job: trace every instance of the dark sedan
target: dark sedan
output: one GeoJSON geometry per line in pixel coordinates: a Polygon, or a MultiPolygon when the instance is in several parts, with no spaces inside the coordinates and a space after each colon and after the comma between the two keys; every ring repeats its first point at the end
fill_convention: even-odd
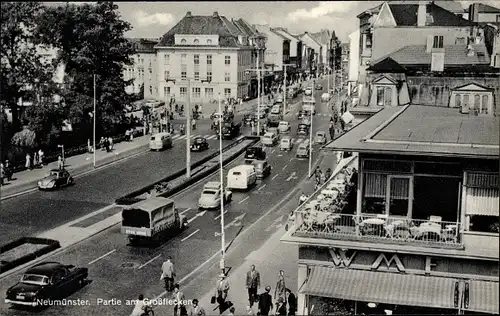
{"type": "Polygon", "coordinates": [[[40,180],[37,185],[39,190],[50,190],[58,188],[66,185],[70,185],[74,184],[74,179],[70,175],[68,171],[64,169],[61,170],[57,169],[52,169],[47,176],[40,180]]]}
{"type": "Polygon", "coordinates": [[[306,124],[299,124],[297,130],[297,135],[301,135],[304,136],[308,135],[309,131],[309,126],[306,124]]]}
{"type": "Polygon", "coordinates": [[[209,145],[206,138],[202,137],[196,137],[194,140],[192,145],[191,146],[191,151],[202,151],[207,150],[209,149],[209,145]]]}
{"type": "Polygon", "coordinates": [[[49,301],[55,299],[61,299],[71,294],[77,289],[81,288],[87,283],[88,273],[88,268],[78,268],[72,265],[66,265],[55,262],[43,262],[32,267],[26,271],[19,282],[7,290],[5,304],[21,305],[35,307],[43,307],[45,301],[49,301]]]}

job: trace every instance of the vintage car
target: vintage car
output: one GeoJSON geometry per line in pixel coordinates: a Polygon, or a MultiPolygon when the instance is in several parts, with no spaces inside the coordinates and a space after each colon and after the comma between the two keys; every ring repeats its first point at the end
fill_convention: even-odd
{"type": "Polygon", "coordinates": [[[297,135],[301,135],[305,136],[308,135],[309,131],[309,126],[310,125],[301,123],[301,124],[298,125],[297,131],[297,135]]]}
{"type": "Polygon", "coordinates": [[[318,90],[322,90],[323,88],[322,84],[316,84],[315,89],[318,90]]]}
{"type": "MultiPolygon", "coordinates": [[[[240,135],[240,131],[241,125],[240,123],[235,124],[234,122],[230,121],[226,122],[224,122],[222,126],[222,139],[232,139],[237,136],[240,135]]],[[[221,137],[220,136],[218,130],[217,132],[217,138],[221,137]]]]}
{"type": "Polygon", "coordinates": [[[253,146],[246,149],[245,157],[245,161],[248,163],[250,163],[255,160],[265,160],[266,158],[266,154],[263,148],[261,147],[255,146],[253,146]]]}
{"type": "Polygon", "coordinates": [[[40,180],[37,184],[39,190],[50,190],[58,188],[63,186],[70,185],[74,184],[74,179],[70,175],[68,171],[64,169],[58,170],[60,169],[52,169],[47,176],[40,180]]]}
{"type": "Polygon", "coordinates": [[[322,131],[317,131],[315,136],[314,141],[317,144],[326,144],[327,140],[326,132],[322,131]]]}
{"type": "Polygon", "coordinates": [[[307,111],[302,110],[301,109],[298,113],[297,119],[300,120],[304,118],[309,116],[307,111]]]}
{"type": "Polygon", "coordinates": [[[271,174],[271,169],[272,169],[269,163],[265,160],[261,161],[256,160],[252,162],[252,165],[254,165],[256,173],[257,179],[263,179],[267,177],[271,174]]]}
{"type": "Polygon", "coordinates": [[[250,126],[252,122],[256,123],[257,121],[257,115],[247,114],[245,114],[242,120],[242,124],[245,126],[250,126]]]}
{"type": "Polygon", "coordinates": [[[262,137],[262,144],[265,146],[273,146],[277,144],[279,139],[278,135],[272,132],[268,132],[263,136],[262,137]]]}
{"type": "Polygon", "coordinates": [[[220,207],[221,197],[225,198],[224,199],[224,203],[229,203],[232,199],[232,192],[226,189],[222,193],[220,182],[210,181],[204,185],[201,195],[198,201],[198,205],[199,209],[211,209],[220,207]]]}
{"type": "Polygon", "coordinates": [[[261,108],[260,109],[259,111],[256,111],[255,115],[258,116],[259,120],[260,119],[266,118],[267,114],[267,110],[265,110],[261,108]]]}
{"type": "Polygon", "coordinates": [[[283,151],[288,151],[292,149],[294,144],[293,143],[292,138],[288,136],[284,136],[280,141],[280,150],[283,151]]]}
{"type": "Polygon", "coordinates": [[[291,124],[287,121],[280,121],[278,127],[279,134],[280,133],[287,133],[291,131],[291,124]]]}
{"type": "Polygon", "coordinates": [[[7,290],[5,304],[21,305],[33,307],[43,307],[39,305],[41,301],[46,300],[62,299],[87,284],[88,272],[88,268],[78,268],[72,265],[67,265],[56,262],[42,262],[30,268],[24,273],[19,282],[11,287],[7,290]]]}
{"type": "Polygon", "coordinates": [[[193,140],[193,144],[191,146],[191,151],[201,151],[208,150],[209,148],[209,143],[208,143],[206,138],[202,137],[197,137],[193,140]]]}
{"type": "Polygon", "coordinates": [[[300,144],[299,145],[297,149],[296,156],[298,158],[309,158],[310,152],[309,143],[308,139],[300,144]]]}

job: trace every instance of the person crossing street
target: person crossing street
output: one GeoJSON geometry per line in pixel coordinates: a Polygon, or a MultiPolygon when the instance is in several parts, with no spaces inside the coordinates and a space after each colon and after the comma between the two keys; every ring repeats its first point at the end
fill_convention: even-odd
{"type": "Polygon", "coordinates": [[[164,280],[165,284],[165,290],[170,292],[173,291],[174,287],[175,270],[172,262],[172,258],[170,255],[167,260],[162,264],[162,272],[160,280],[164,280]]]}
{"type": "Polygon", "coordinates": [[[255,265],[251,265],[250,269],[251,270],[247,272],[246,279],[246,286],[248,293],[249,306],[252,307],[253,305],[257,300],[257,292],[260,287],[260,276],[259,272],[255,270],[255,265]]]}

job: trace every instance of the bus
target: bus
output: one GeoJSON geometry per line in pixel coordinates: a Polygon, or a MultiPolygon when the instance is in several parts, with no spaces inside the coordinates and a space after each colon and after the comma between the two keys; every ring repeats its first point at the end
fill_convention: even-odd
{"type": "Polygon", "coordinates": [[[174,201],[170,199],[161,197],[152,197],[128,206],[125,206],[122,211],[122,222],[121,233],[127,236],[130,243],[132,244],[152,242],[155,243],[160,241],[165,237],[178,233],[187,227],[187,218],[179,214],[174,201]]]}
{"type": "Polygon", "coordinates": [[[304,97],[302,101],[302,110],[308,112],[312,111],[314,116],[316,113],[316,108],[315,106],[316,102],[314,98],[312,97],[304,97]]]}

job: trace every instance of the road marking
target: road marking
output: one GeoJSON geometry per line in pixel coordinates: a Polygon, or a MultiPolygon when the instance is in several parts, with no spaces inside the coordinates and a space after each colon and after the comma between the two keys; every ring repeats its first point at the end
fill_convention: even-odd
{"type": "Polygon", "coordinates": [[[116,249],[112,249],[114,250],[110,251],[107,253],[89,262],[88,265],[90,265],[110,255],[115,252],[116,252],[116,249]]]}
{"type": "Polygon", "coordinates": [[[190,208],[188,208],[186,209],[179,214],[181,215],[183,215],[192,209],[190,208]]]}
{"type": "Polygon", "coordinates": [[[205,138],[208,140],[217,138],[216,137],[216,135],[212,135],[205,138]]]}
{"type": "Polygon", "coordinates": [[[182,242],[188,239],[200,231],[200,229],[198,229],[186,237],[181,240],[182,242]]]}
{"type": "Polygon", "coordinates": [[[289,159],[291,160],[288,160],[291,162],[294,158],[293,157],[289,159]]]}
{"type": "MultiPolygon", "coordinates": [[[[220,215],[219,215],[215,217],[214,220],[216,220],[222,216],[220,215]]],[[[228,212],[226,209],[223,214],[226,214],[228,212]]]]}
{"type": "Polygon", "coordinates": [[[285,165],[282,169],[284,171],[287,167],[289,165],[285,165]]]}
{"type": "Polygon", "coordinates": [[[246,197],[242,200],[237,203],[241,204],[248,199],[249,199],[249,196],[246,197]]]}
{"type": "Polygon", "coordinates": [[[145,266],[152,262],[161,256],[162,255],[157,255],[157,256],[151,259],[138,267],[137,269],[141,269],[145,266]]]}
{"type": "Polygon", "coordinates": [[[273,153],[275,152],[275,149],[274,149],[270,152],[273,153]]]}
{"type": "Polygon", "coordinates": [[[280,175],[278,174],[276,174],[276,175],[272,177],[272,181],[273,180],[280,175]]]}
{"type": "Polygon", "coordinates": [[[190,223],[197,218],[203,216],[206,212],[207,211],[203,211],[197,214],[186,222],[189,224],[190,223]]]}
{"type": "Polygon", "coordinates": [[[226,229],[230,227],[238,227],[242,225],[241,223],[242,219],[246,216],[246,213],[242,213],[244,214],[238,216],[232,221],[225,226],[224,229],[226,229]]]}
{"type": "Polygon", "coordinates": [[[266,184],[262,185],[258,190],[258,191],[262,190],[265,186],[266,188],[266,184]]]}

